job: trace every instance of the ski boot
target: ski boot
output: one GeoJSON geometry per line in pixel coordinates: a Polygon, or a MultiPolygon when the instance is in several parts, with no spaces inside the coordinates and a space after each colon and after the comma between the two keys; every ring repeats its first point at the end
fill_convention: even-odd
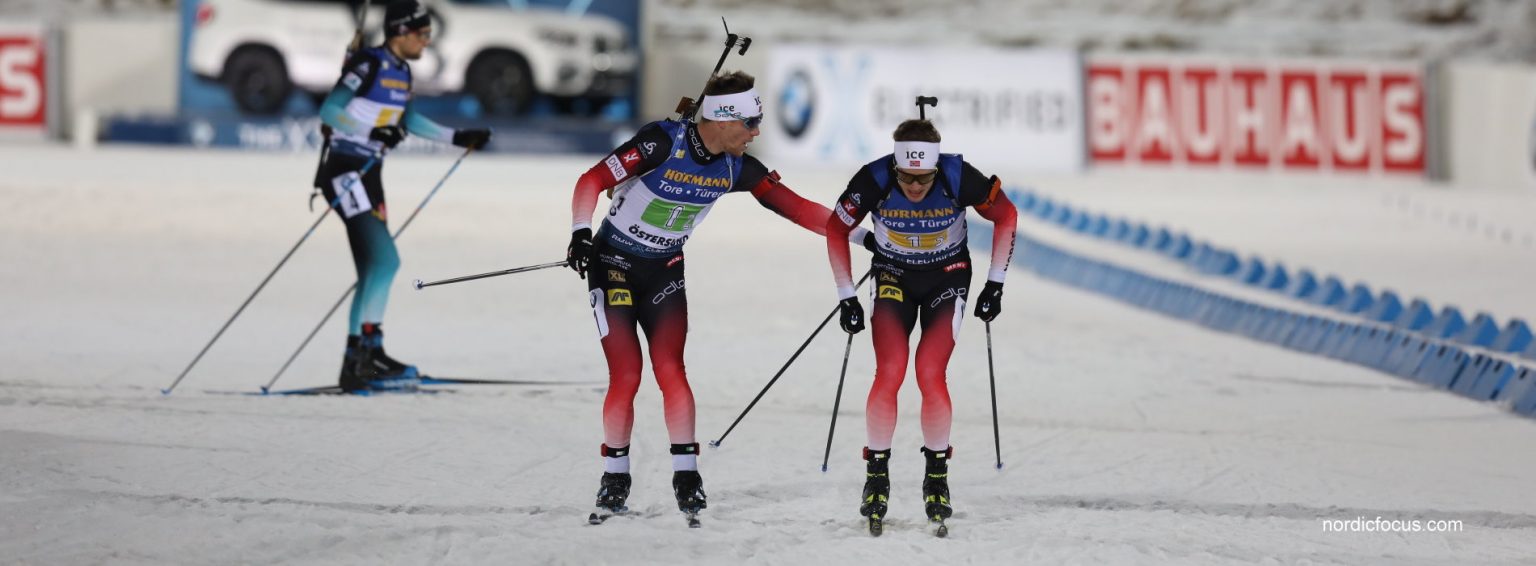
{"type": "Polygon", "coordinates": [[[891,450],[874,451],[865,447],[863,456],[866,461],[866,481],[864,485],[860,514],[867,517],[869,530],[872,536],[880,536],[883,531],[883,519],[886,514],[890,487],[888,475],[888,466],[891,450]]]}
{"type": "Polygon", "coordinates": [[[419,372],[415,366],[402,363],[388,356],[382,346],[383,337],[381,328],[378,324],[365,323],[360,337],[355,370],[355,379],[351,384],[342,383],[343,389],[349,391],[367,390],[372,391],[417,391],[421,381],[419,372]]]}
{"type": "Polygon", "coordinates": [[[357,335],[348,335],[346,343],[346,347],[338,381],[338,385],[345,391],[365,390],[366,386],[357,376],[357,367],[360,355],[361,336],[357,335]]]}
{"type": "MultiPolygon", "coordinates": [[[[605,472],[600,481],[600,485],[595,504],[597,510],[589,516],[589,523],[594,525],[602,523],[612,516],[626,513],[628,509],[625,504],[631,488],[631,475],[626,472],[605,472]]],[[[618,458],[627,457],[629,451],[628,447],[615,449],[603,444],[601,453],[604,458],[618,458]]]]}
{"type": "Polygon", "coordinates": [[[626,502],[631,484],[631,476],[627,473],[617,473],[605,472],[600,481],[600,489],[597,495],[596,506],[613,513],[620,513],[627,510],[626,502]]]}
{"type": "Polygon", "coordinates": [[[948,476],[947,463],[952,455],[952,446],[942,451],[932,451],[925,447],[921,450],[926,458],[926,472],[922,487],[923,491],[926,515],[935,527],[935,536],[945,537],[949,533],[944,520],[952,515],[949,489],[947,483],[948,476]]]}
{"type": "Polygon", "coordinates": [[[679,508],[685,515],[690,528],[697,528],[701,527],[698,515],[699,511],[707,508],[706,495],[702,488],[702,478],[697,470],[676,470],[672,482],[679,508]]]}
{"type": "Polygon", "coordinates": [[[613,516],[628,512],[626,503],[631,484],[631,476],[627,473],[621,473],[605,472],[602,477],[596,501],[597,510],[589,515],[589,524],[597,525],[602,523],[613,516]]]}

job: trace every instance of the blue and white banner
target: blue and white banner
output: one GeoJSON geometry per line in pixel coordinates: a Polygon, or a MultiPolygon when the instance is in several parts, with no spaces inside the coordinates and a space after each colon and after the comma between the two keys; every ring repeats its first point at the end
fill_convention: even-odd
{"type": "Polygon", "coordinates": [[[765,108],[764,135],[759,141],[767,158],[839,165],[861,164],[893,151],[892,132],[901,121],[919,116],[915,101],[918,95],[938,97],[939,105],[926,111],[942,134],[944,151],[963,154],[984,171],[1006,167],[1011,170],[1077,171],[1085,164],[1081,92],[1082,60],[1072,51],[1041,50],[925,49],[800,45],[774,48],[760,88],[765,108]]]}

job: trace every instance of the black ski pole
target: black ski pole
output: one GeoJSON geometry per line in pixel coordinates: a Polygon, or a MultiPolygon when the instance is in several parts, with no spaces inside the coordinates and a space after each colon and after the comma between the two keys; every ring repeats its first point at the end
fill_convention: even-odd
{"type": "Polygon", "coordinates": [[[851,346],[854,334],[849,333],[848,339],[839,379],[829,431],[824,458],[821,468],[822,473],[828,471],[828,464],[832,442],[835,430],[835,426],[840,406],[840,400],[847,368],[851,346]]]}
{"type": "Polygon", "coordinates": [[[428,282],[424,282],[418,279],[413,282],[413,286],[418,290],[428,287],[481,279],[550,268],[567,266],[567,261],[560,261],[526,266],[479,274],[428,282]]]}
{"type": "MultiPolygon", "coordinates": [[[[832,310],[762,389],[719,438],[708,442],[711,447],[718,448],[723,441],[755,406],[759,401],[793,363],[809,344],[838,312],[839,308],[835,306],[832,310]]],[[[856,288],[869,278],[873,271],[869,271],[855,284],[856,288]]]]}
{"type": "MultiPolygon", "coordinates": [[[[262,392],[268,392],[273,384],[281,377],[329,319],[339,308],[342,303],[355,291],[357,284],[355,280],[351,285],[337,300],[278,371],[274,375],[269,382],[261,387],[262,392]]],[[[466,150],[460,155],[447,172],[428,193],[392,236],[392,240],[397,240],[414,219],[432,199],[438,191],[457,169],[462,161],[475,150],[471,149],[466,150]]]]}
{"type": "Polygon", "coordinates": [[[1000,438],[998,421],[997,400],[995,381],[995,372],[993,368],[993,362],[992,343],[990,329],[990,321],[985,322],[987,342],[989,381],[991,392],[991,400],[994,434],[994,444],[996,459],[996,469],[1000,470],[1004,467],[1000,457],[1000,438]]]}
{"type": "MultiPolygon", "coordinates": [[[[255,289],[236,310],[188,365],[168,387],[161,389],[163,395],[169,395],[189,373],[229,327],[256,297],[299,248],[314,232],[342,196],[338,194],[337,201],[333,201],[315,220],[312,224],[264,278],[255,289]]],[[[370,160],[366,162],[359,175],[366,174],[377,162],[380,155],[376,153],[370,160]]]]}

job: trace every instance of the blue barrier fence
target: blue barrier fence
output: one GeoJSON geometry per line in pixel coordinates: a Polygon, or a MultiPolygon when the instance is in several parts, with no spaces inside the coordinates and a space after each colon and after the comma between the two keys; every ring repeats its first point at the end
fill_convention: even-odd
{"type": "MultiPolygon", "coordinates": [[[[102,141],[281,151],[317,151],[322,141],[319,117],[252,118],[231,113],[205,113],[158,117],[127,116],[111,118],[105,121],[102,141]]],[[[481,120],[473,123],[461,121],[445,122],[448,126],[490,127],[496,133],[483,152],[535,154],[580,154],[603,155],[633,134],[634,126],[628,123],[591,119],[532,119],[528,120],[481,120]]],[[[409,136],[403,144],[391,153],[457,153],[458,148],[426,140],[417,136],[409,136]]]]}
{"type": "MultiPolygon", "coordinates": [[[[1203,290],[1069,252],[1020,233],[1014,263],[1043,277],[1211,328],[1298,351],[1357,364],[1481,401],[1492,401],[1526,417],[1536,417],[1536,368],[1519,362],[1536,360],[1536,342],[1526,321],[1513,319],[1501,327],[1489,313],[1477,313],[1469,322],[1457,307],[1445,306],[1437,314],[1426,299],[1414,298],[1406,307],[1392,290],[1373,291],[1366,283],[1347,284],[1337,276],[1320,277],[1305,268],[1291,272],[1280,263],[1268,263],[1257,257],[1243,258],[1231,250],[1192,240],[1188,235],[1093,213],[1026,191],[1010,188],[1007,195],[1021,211],[1021,217],[1032,217],[1090,237],[1114,241],[1181,261],[1201,274],[1227,278],[1306,304],[1324,307],[1341,315],[1340,319],[1276,308],[1203,290]]],[[[983,233],[991,227],[976,223],[983,233]]],[[[979,233],[976,240],[991,241],[979,233]]]]}

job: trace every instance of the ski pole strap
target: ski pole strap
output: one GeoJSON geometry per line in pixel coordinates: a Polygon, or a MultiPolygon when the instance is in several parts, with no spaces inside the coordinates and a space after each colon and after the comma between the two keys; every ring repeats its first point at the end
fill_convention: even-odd
{"type": "Polygon", "coordinates": [[[601,456],[606,457],[615,458],[624,457],[629,455],[629,447],[627,446],[619,448],[613,448],[603,444],[601,447],[601,456]]]}
{"type": "Polygon", "coordinates": [[[696,443],[680,444],[672,444],[670,447],[670,453],[673,455],[695,455],[699,453],[700,444],[696,443]]]}

